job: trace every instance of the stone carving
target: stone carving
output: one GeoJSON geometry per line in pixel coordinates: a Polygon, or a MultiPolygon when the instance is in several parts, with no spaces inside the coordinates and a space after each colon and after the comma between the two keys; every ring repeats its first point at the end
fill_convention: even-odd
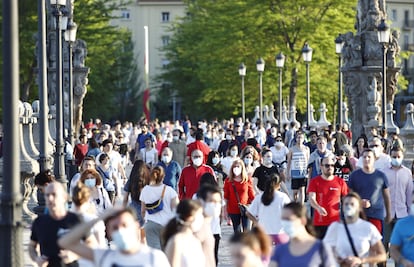
{"type": "Polygon", "coordinates": [[[254,110],[254,114],[255,114],[252,120],[252,124],[253,123],[255,124],[258,119],[259,121],[260,117],[260,110],[259,106],[256,106],[254,110]]]}
{"type": "Polygon", "coordinates": [[[369,122],[368,120],[368,125],[371,126],[378,126],[378,117],[380,109],[378,105],[380,100],[380,94],[377,89],[377,81],[375,77],[372,80],[371,84],[368,89],[367,96],[368,104],[367,111],[369,122]]]}
{"type": "Polygon", "coordinates": [[[393,116],[396,112],[393,109],[393,104],[389,103],[390,104],[387,104],[386,114],[387,118],[387,132],[390,133],[395,133],[399,134],[399,127],[395,125],[393,116]]]}
{"type": "Polygon", "coordinates": [[[315,110],[312,104],[310,104],[310,122],[308,124],[309,127],[313,127],[317,126],[317,123],[314,117],[315,110]]]}
{"type": "Polygon", "coordinates": [[[85,59],[87,55],[87,46],[85,41],[83,40],[78,40],[80,39],[76,40],[74,47],[74,66],[77,67],[85,67],[85,59]]]}
{"type": "Polygon", "coordinates": [[[289,116],[290,122],[295,122],[297,126],[297,128],[300,128],[300,124],[301,125],[299,121],[297,121],[296,117],[297,111],[295,106],[291,106],[290,109],[290,113],[289,111],[290,117],[289,116]]]}
{"type": "Polygon", "coordinates": [[[282,116],[281,123],[282,127],[284,125],[288,125],[290,121],[288,120],[287,107],[284,105],[283,104],[282,111],[282,116]]]}
{"type": "Polygon", "coordinates": [[[400,36],[400,34],[398,31],[394,30],[391,35],[390,37],[390,41],[388,46],[387,61],[387,66],[390,67],[395,67],[396,65],[396,57],[398,57],[401,49],[398,43],[398,40],[400,36]]]}
{"type": "Polygon", "coordinates": [[[321,103],[320,106],[319,110],[320,114],[320,117],[317,123],[318,127],[321,128],[329,126],[331,124],[327,119],[326,113],[327,115],[328,110],[325,103],[321,103]]]}

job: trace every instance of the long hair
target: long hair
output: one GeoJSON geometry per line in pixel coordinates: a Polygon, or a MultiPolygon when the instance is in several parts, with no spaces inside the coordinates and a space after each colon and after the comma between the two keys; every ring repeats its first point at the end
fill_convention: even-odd
{"type": "Polygon", "coordinates": [[[268,206],[273,202],[274,198],[274,194],[275,188],[277,188],[280,184],[281,180],[278,174],[274,173],[273,172],[270,176],[270,179],[267,180],[266,183],[264,191],[261,198],[262,203],[266,206],[268,206]]]}
{"type": "Polygon", "coordinates": [[[165,171],[164,171],[163,167],[159,166],[155,166],[151,171],[149,178],[149,184],[157,184],[161,183],[164,179],[165,175],[165,171]]]}
{"type": "Polygon", "coordinates": [[[235,175],[234,177],[233,169],[235,165],[240,165],[242,169],[241,176],[242,180],[241,183],[243,183],[248,182],[249,178],[243,160],[239,159],[238,159],[234,161],[231,166],[229,175],[228,177],[230,182],[234,181],[235,175]]]}
{"type": "Polygon", "coordinates": [[[131,193],[131,198],[135,201],[139,202],[140,193],[143,187],[148,184],[149,180],[149,172],[148,168],[145,163],[141,160],[136,160],[138,161],[135,161],[130,174],[129,181],[129,188],[127,188],[131,193]]]}
{"type": "Polygon", "coordinates": [[[201,204],[197,200],[185,199],[180,201],[176,209],[176,217],[170,220],[164,228],[161,234],[162,246],[164,249],[170,238],[180,231],[186,226],[190,225],[188,219],[196,213],[196,211],[202,208],[201,204]]]}

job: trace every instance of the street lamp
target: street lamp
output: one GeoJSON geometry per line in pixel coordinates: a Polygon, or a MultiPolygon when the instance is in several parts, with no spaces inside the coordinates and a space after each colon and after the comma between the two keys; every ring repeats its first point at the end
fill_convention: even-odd
{"type": "Polygon", "coordinates": [[[69,108],[69,116],[68,120],[69,124],[68,135],[69,141],[72,147],[73,147],[74,143],[73,142],[73,54],[72,52],[73,44],[76,40],[77,28],[76,22],[75,24],[72,19],[71,19],[68,24],[64,36],[65,40],[68,44],[68,74],[69,108]]]}
{"type": "Polygon", "coordinates": [[[58,181],[65,184],[67,182],[65,174],[64,151],[63,128],[63,113],[62,106],[63,108],[62,94],[63,96],[62,89],[62,28],[61,26],[63,13],[62,11],[66,4],[66,0],[51,0],[50,3],[54,10],[54,15],[56,19],[56,67],[55,93],[56,99],[55,98],[56,112],[56,133],[55,140],[56,146],[54,167],[54,171],[57,182],[58,181]]]}
{"type": "Polygon", "coordinates": [[[386,96],[386,89],[387,85],[386,80],[386,64],[387,44],[389,43],[390,35],[390,29],[388,25],[386,23],[384,19],[382,19],[380,24],[379,24],[377,28],[378,32],[378,40],[382,45],[383,50],[383,54],[382,79],[382,119],[383,127],[387,128],[386,115],[386,103],[387,105],[386,96]]]}
{"type": "Polygon", "coordinates": [[[239,74],[241,78],[242,92],[242,117],[244,123],[245,121],[245,95],[244,82],[244,78],[246,74],[246,67],[243,62],[239,66],[239,74]]]}
{"type": "Polygon", "coordinates": [[[306,65],[306,86],[307,106],[307,122],[309,128],[310,118],[310,80],[309,65],[312,60],[312,56],[313,50],[308,44],[307,41],[302,49],[302,56],[304,61],[306,65]]]}
{"type": "Polygon", "coordinates": [[[259,58],[256,63],[257,70],[259,73],[259,103],[260,121],[263,122],[263,94],[262,77],[265,66],[265,63],[263,59],[261,58],[259,58]]]}
{"type": "Polygon", "coordinates": [[[344,41],[341,34],[339,34],[335,41],[336,54],[338,55],[338,119],[339,125],[342,125],[343,121],[342,114],[342,73],[341,71],[342,61],[341,55],[342,49],[344,45],[344,41]]]}
{"type": "Polygon", "coordinates": [[[279,70],[279,128],[282,129],[282,88],[282,70],[284,66],[285,61],[285,57],[281,51],[275,58],[276,64],[276,66],[279,70]]]}

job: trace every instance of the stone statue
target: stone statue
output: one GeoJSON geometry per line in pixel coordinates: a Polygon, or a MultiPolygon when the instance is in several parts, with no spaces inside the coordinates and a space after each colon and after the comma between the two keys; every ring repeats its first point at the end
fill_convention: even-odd
{"type": "Polygon", "coordinates": [[[369,122],[368,120],[368,125],[373,126],[378,126],[378,122],[377,120],[379,113],[380,108],[378,106],[380,98],[380,93],[378,92],[377,85],[377,81],[375,77],[373,77],[372,81],[368,88],[367,93],[367,98],[368,104],[367,111],[369,122]]]}
{"type": "Polygon", "coordinates": [[[390,67],[395,67],[396,65],[396,57],[399,56],[401,48],[400,47],[398,43],[399,37],[400,37],[400,33],[396,30],[394,30],[391,35],[390,38],[389,47],[388,45],[387,62],[387,66],[390,67]]]}
{"type": "Polygon", "coordinates": [[[77,67],[85,67],[85,59],[87,55],[87,46],[85,41],[83,40],[78,40],[80,39],[76,40],[74,47],[74,66],[77,67]]]}

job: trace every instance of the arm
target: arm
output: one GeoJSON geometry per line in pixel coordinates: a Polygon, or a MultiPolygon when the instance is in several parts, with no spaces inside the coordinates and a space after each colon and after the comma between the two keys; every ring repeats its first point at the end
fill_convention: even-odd
{"type": "Polygon", "coordinates": [[[145,206],[145,202],[143,201],[141,201],[141,215],[144,221],[145,221],[146,210],[145,206]]]}
{"type": "Polygon", "coordinates": [[[177,195],[176,197],[172,198],[171,201],[171,210],[174,211],[175,211],[176,208],[179,202],[179,199],[177,195]]]}
{"type": "Polygon", "coordinates": [[[85,243],[81,242],[83,237],[87,235],[90,231],[94,224],[101,220],[99,218],[83,223],[77,226],[72,230],[58,239],[58,244],[61,248],[70,250],[83,258],[87,259],[91,261],[95,261],[94,260],[93,250],[88,246],[85,243]]]}
{"type": "Polygon", "coordinates": [[[29,253],[30,258],[40,267],[47,266],[48,262],[47,258],[48,257],[39,255],[38,250],[38,243],[35,241],[31,240],[28,247],[29,253]]]}
{"type": "Polygon", "coordinates": [[[408,214],[409,212],[409,208],[412,203],[412,199],[414,190],[413,186],[414,187],[411,177],[411,175],[408,177],[411,179],[409,179],[406,191],[406,204],[408,214]]]}
{"type": "Polygon", "coordinates": [[[389,188],[384,188],[383,191],[383,195],[385,207],[386,213],[385,221],[386,223],[390,223],[392,219],[391,216],[391,202],[389,188]]]}
{"type": "Polygon", "coordinates": [[[246,214],[248,218],[252,221],[253,225],[253,226],[257,226],[258,225],[258,221],[255,216],[254,216],[248,211],[246,211],[246,214]]]}
{"type": "Polygon", "coordinates": [[[308,194],[311,206],[321,215],[323,216],[327,216],[328,215],[326,209],[318,204],[317,200],[316,199],[316,192],[309,192],[309,194],[308,194]]]}
{"type": "Polygon", "coordinates": [[[172,237],[167,244],[166,248],[165,249],[165,253],[171,265],[171,267],[178,267],[182,266],[181,263],[181,259],[177,243],[176,237],[172,237]]]}
{"type": "Polygon", "coordinates": [[[369,252],[369,256],[364,258],[358,258],[354,256],[349,257],[345,260],[350,264],[352,264],[349,266],[354,266],[361,265],[367,263],[371,263],[369,264],[384,262],[386,261],[386,254],[385,249],[381,241],[381,240],[371,246],[369,252]]]}
{"type": "Polygon", "coordinates": [[[395,245],[391,244],[390,247],[390,254],[396,263],[397,266],[412,267],[414,266],[414,262],[412,262],[404,258],[402,254],[400,252],[400,246],[395,245]]]}

